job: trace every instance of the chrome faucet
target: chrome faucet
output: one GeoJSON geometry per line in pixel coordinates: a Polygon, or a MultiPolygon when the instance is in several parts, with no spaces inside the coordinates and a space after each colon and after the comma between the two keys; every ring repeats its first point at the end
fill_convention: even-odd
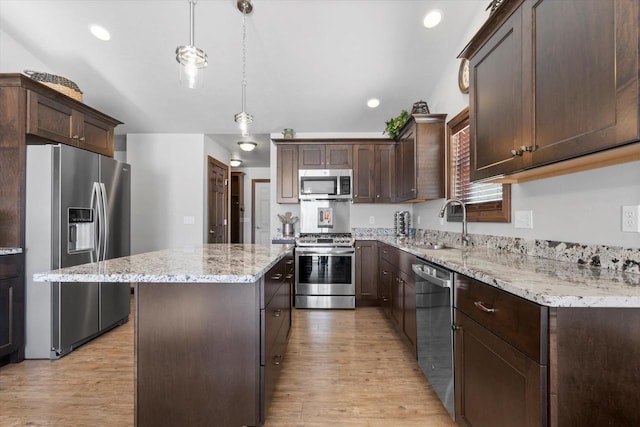
{"type": "Polygon", "coordinates": [[[441,209],[439,213],[439,218],[444,218],[446,212],[446,208],[451,204],[459,204],[462,208],[463,213],[462,224],[462,246],[469,246],[469,239],[467,233],[467,229],[466,208],[465,203],[458,199],[447,199],[441,209]]]}

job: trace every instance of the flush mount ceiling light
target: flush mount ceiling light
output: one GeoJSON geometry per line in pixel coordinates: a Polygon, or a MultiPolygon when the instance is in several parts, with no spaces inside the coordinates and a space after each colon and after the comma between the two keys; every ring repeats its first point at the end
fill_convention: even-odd
{"type": "Polygon", "coordinates": [[[441,21],[442,17],[442,12],[439,10],[431,10],[433,11],[428,12],[425,17],[423,21],[423,25],[428,29],[436,27],[441,21]]]}
{"type": "Polygon", "coordinates": [[[208,65],[207,55],[204,51],[198,48],[194,44],[194,37],[195,5],[198,0],[188,0],[190,8],[190,41],[189,45],[176,47],[176,61],[180,64],[180,83],[191,89],[202,87],[204,78],[204,68],[208,65]]]}
{"type": "Polygon", "coordinates": [[[252,4],[250,0],[237,0],[237,7],[242,13],[242,26],[243,30],[242,37],[242,111],[234,116],[234,120],[238,125],[242,136],[245,137],[250,135],[249,126],[252,122],[253,118],[251,114],[247,113],[245,109],[246,105],[246,24],[246,15],[251,13],[253,9],[252,4]]]}
{"type": "Polygon", "coordinates": [[[255,149],[257,145],[258,144],[252,141],[239,141],[238,144],[243,151],[251,151],[255,149]]]}
{"type": "Polygon", "coordinates": [[[103,27],[94,24],[89,26],[89,29],[92,34],[93,35],[100,40],[104,41],[108,41],[111,37],[109,32],[103,27]]]}
{"type": "Polygon", "coordinates": [[[379,106],[380,104],[380,100],[376,98],[372,98],[367,101],[367,106],[370,108],[375,108],[379,106]]]}
{"type": "Polygon", "coordinates": [[[238,159],[230,159],[230,165],[233,167],[237,167],[241,165],[242,164],[242,160],[238,159]]]}

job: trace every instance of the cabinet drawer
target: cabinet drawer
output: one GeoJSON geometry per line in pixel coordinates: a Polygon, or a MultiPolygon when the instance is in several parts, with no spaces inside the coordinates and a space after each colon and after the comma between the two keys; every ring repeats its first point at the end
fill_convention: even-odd
{"type": "Polygon", "coordinates": [[[265,354],[269,355],[270,348],[273,344],[280,329],[287,319],[287,326],[288,328],[289,304],[289,286],[281,286],[264,310],[264,336],[265,354]]]}
{"type": "Polygon", "coordinates": [[[386,244],[382,244],[379,249],[379,255],[380,259],[388,262],[393,265],[397,266],[399,261],[399,251],[395,248],[391,246],[386,244]]]}
{"type": "Polygon", "coordinates": [[[264,285],[262,294],[261,307],[263,308],[267,306],[280,287],[284,281],[285,275],[285,263],[281,261],[268,271],[264,278],[264,285]]]}
{"type": "Polygon", "coordinates": [[[486,328],[534,360],[542,364],[546,364],[547,354],[547,348],[546,344],[548,311],[547,307],[539,305],[462,275],[456,274],[455,283],[455,307],[486,328]]]}

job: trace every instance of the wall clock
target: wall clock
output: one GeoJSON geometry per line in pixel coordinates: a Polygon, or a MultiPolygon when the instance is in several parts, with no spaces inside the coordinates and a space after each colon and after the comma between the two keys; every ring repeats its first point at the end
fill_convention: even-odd
{"type": "Polygon", "coordinates": [[[467,94],[469,91],[470,74],[469,69],[469,60],[463,58],[460,64],[458,76],[458,80],[459,88],[461,92],[467,94]]]}

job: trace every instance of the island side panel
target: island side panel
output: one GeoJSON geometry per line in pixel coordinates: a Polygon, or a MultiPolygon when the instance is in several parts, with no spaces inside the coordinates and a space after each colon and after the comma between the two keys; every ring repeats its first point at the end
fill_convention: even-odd
{"type": "Polygon", "coordinates": [[[258,283],[205,284],[201,283],[136,283],[136,426],[228,426],[255,425],[259,417],[260,361],[260,312],[258,283]]]}

